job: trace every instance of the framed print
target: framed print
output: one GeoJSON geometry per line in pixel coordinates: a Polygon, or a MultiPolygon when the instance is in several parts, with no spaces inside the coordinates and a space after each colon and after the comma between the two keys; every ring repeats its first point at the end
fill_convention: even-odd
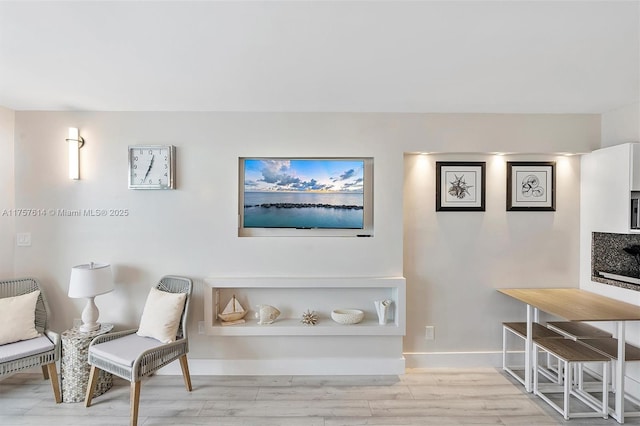
{"type": "Polygon", "coordinates": [[[506,211],[555,211],[555,162],[507,162],[507,199],[506,211]]]}
{"type": "Polygon", "coordinates": [[[485,211],[485,162],[436,162],[436,211],[485,211]]]}

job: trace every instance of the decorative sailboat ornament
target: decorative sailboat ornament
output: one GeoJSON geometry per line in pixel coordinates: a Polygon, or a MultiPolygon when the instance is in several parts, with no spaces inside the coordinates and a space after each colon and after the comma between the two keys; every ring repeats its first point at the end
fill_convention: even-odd
{"type": "Polygon", "coordinates": [[[235,294],[234,294],[222,312],[218,314],[222,325],[229,325],[245,323],[244,317],[248,313],[237,300],[235,294]]]}

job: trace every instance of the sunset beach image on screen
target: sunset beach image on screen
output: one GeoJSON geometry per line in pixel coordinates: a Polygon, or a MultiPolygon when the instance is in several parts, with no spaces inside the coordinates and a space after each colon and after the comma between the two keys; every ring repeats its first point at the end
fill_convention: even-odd
{"type": "Polygon", "coordinates": [[[364,160],[358,159],[244,159],[244,202],[243,227],[249,228],[342,229],[362,229],[364,225],[364,160]]]}

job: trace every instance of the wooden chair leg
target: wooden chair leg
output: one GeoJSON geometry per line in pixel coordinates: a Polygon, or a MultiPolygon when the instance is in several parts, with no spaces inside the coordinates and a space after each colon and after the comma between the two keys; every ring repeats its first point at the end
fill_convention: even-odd
{"type": "Polygon", "coordinates": [[[48,380],[49,379],[48,368],[46,365],[42,365],[41,367],[43,375],[44,380],[48,380]]]}
{"type": "Polygon", "coordinates": [[[85,407],[89,407],[91,404],[95,388],[100,370],[94,365],[92,365],[89,376],[89,380],[87,386],[86,394],[85,399],[85,407]]]}
{"type": "MultiPolygon", "coordinates": [[[[60,388],[59,384],[57,371],[55,362],[53,363],[47,364],[46,369],[51,380],[51,384],[54,394],[54,398],[56,403],[61,403],[61,397],[60,388]]],[[[43,368],[44,371],[44,365],[43,368]]]]}
{"type": "Polygon", "coordinates": [[[189,370],[186,353],[185,355],[182,355],[179,359],[185,384],[187,391],[192,391],[192,387],[189,370]]]}
{"type": "Polygon", "coordinates": [[[130,409],[131,411],[130,426],[137,426],[138,416],[138,412],[140,392],[141,382],[139,381],[131,382],[131,393],[130,398],[131,400],[130,405],[131,405],[130,409]]]}

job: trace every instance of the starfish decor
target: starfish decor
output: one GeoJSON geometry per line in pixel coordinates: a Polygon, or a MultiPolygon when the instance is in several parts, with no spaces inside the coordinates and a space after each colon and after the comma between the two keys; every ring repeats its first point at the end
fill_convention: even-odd
{"type": "Polygon", "coordinates": [[[464,175],[458,176],[454,174],[455,179],[453,181],[449,182],[451,186],[449,188],[448,193],[453,196],[459,199],[463,199],[467,196],[470,196],[469,189],[473,187],[473,185],[468,185],[464,179],[464,175]]]}

